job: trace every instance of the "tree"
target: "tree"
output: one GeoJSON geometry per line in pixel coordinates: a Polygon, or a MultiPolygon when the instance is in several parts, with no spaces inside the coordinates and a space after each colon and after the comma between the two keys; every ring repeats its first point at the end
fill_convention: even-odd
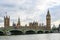
{"type": "Polygon", "coordinates": [[[59,27],[60,29],[60,25],[59,23],[59,27]]]}
{"type": "Polygon", "coordinates": [[[60,25],[59,23],[58,31],[60,31],[60,25]]]}
{"type": "Polygon", "coordinates": [[[55,25],[53,25],[52,30],[56,30],[57,29],[55,25]]]}

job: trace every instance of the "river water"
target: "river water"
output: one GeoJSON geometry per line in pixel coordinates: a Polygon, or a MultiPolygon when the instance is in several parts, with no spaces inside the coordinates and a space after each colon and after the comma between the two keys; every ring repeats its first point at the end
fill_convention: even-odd
{"type": "Polygon", "coordinates": [[[11,36],[0,36],[0,40],[60,40],[60,34],[58,33],[53,34],[55,33],[51,34],[39,34],[27,35],[23,35],[11,36]]]}

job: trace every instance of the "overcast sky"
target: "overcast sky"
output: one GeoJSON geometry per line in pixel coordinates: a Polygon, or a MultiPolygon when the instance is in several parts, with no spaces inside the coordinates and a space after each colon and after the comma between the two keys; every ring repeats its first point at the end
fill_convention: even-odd
{"type": "Polygon", "coordinates": [[[52,23],[50,24],[54,25],[55,23],[56,27],[60,22],[60,0],[0,0],[0,26],[3,26],[4,18],[2,18],[6,15],[6,11],[8,16],[9,14],[11,21],[10,19],[11,26],[13,21],[14,22],[16,23],[18,18],[19,17],[20,17],[21,25],[24,25],[29,23],[30,22],[37,21],[39,23],[44,23],[45,25],[46,21],[46,15],[49,8],[49,10],[51,15],[52,21],[52,23]]]}

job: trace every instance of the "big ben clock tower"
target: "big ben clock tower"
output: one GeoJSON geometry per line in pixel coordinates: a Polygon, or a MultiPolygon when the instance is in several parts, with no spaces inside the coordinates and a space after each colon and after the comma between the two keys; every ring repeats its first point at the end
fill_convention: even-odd
{"type": "Polygon", "coordinates": [[[51,29],[51,16],[49,10],[48,11],[46,17],[46,29],[49,30],[51,29]]]}

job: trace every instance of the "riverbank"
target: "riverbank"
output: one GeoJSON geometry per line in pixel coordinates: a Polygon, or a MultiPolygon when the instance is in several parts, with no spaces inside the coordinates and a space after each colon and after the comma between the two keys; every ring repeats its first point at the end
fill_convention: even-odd
{"type": "MultiPolygon", "coordinates": [[[[60,33],[40,33],[41,35],[46,34],[60,34],[60,33]]],[[[1,36],[20,36],[18,35],[0,35],[1,36]]],[[[23,35],[40,35],[38,34],[20,34],[23,35]]]]}

